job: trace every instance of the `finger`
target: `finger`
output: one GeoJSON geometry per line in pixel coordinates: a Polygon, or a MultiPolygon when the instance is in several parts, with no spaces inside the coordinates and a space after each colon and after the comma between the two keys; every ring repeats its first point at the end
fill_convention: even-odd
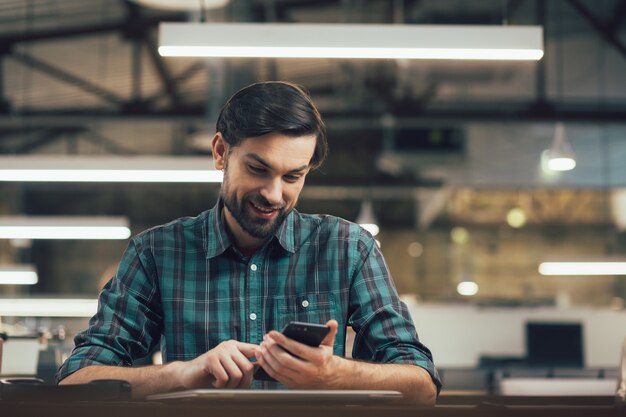
{"type": "Polygon", "coordinates": [[[246,343],[242,342],[237,342],[236,346],[239,351],[248,358],[252,358],[255,357],[255,353],[259,350],[259,346],[255,344],[246,343]]]}
{"type": "Polygon", "coordinates": [[[329,333],[326,336],[321,343],[321,345],[327,346],[331,346],[332,347],[334,343],[334,340],[338,331],[338,322],[335,320],[329,320],[326,324],[330,329],[329,333]]]}
{"type": "Polygon", "coordinates": [[[302,364],[309,363],[304,359],[295,356],[286,350],[280,345],[268,337],[266,343],[265,341],[263,346],[266,350],[267,354],[269,355],[281,364],[281,366],[296,370],[301,368],[302,364]]]}
{"type": "Polygon", "coordinates": [[[210,365],[209,369],[210,375],[212,379],[211,384],[214,388],[221,388],[228,382],[229,378],[228,374],[219,360],[215,360],[215,362],[210,365]]]}
{"type": "Polygon", "coordinates": [[[256,354],[256,358],[257,360],[255,364],[259,367],[264,369],[268,374],[268,375],[273,376],[272,373],[274,373],[274,369],[267,363],[267,359],[266,359],[268,354],[264,347],[262,346],[256,354]]]}
{"type": "Polygon", "coordinates": [[[269,347],[272,344],[277,344],[292,354],[297,356],[302,359],[309,360],[317,354],[317,347],[311,347],[286,337],[281,333],[274,331],[272,331],[264,337],[265,342],[269,347]]]}
{"type": "Polygon", "coordinates": [[[291,379],[295,381],[300,380],[306,375],[316,374],[317,368],[315,364],[307,360],[296,357],[271,340],[265,343],[266,349],[266,354],[269,355],[269,360],[274,362],[271,363],[277,371],[284,374],[291,379]]]}
{"type": "MultiPolygon", "coordinates": [[[[264,349],[261,354],[262,366],[271,377],[286,385],[294,384],[298,378],[298,373],[284,364],[276,357],[275,353],[268,349],[264,349]]],[[[293,357],[277,346],[273,347],[278,350],[283,354],[295,360],[293,357]]]]}
{"type": "Polygon", "coordinates": [[[243,377],[243,373],[235,363],[231,357],[224,357],[220,358],[220,362],[225,370],[227,374],[227,378],[226,382],[222,387],[230,388],[234,388],[238,386],[240,382],[243,377]]]}
{"type": "Polygon", "coordinates": [[[241,353],[237,352],[239,353],[233,355],[232,359],[236,365],[241,371],[243,375],[236,388],[248,388],[252,381],[255,368],[252,362],[241,353]]]}

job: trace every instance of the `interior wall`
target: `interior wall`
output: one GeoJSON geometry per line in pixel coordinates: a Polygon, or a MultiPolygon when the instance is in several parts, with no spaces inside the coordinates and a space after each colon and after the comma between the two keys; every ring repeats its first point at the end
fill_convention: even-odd
{"type": "Polygon", "coordinates": [[[484,308],[468,305],[432,304],[417,303],[413,300],[406,298],[421,341],[426,344],[433,353],[435,362],[439,367],[477,367],[481,355],[525,357],[525,322],[530,321],[581,323],[583,327],[583,346],[585,366],[591,368],[618,368],[622,344],[626,336],[626,312],[589,308],[564,309],[544,308],[535,309],[527,308],[484,308]]]}

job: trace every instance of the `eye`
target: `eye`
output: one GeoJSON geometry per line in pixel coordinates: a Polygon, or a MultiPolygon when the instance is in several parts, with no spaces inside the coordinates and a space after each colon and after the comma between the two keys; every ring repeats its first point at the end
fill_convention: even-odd
{"type": "Polygon", "coordinates": [[[294,183],[300,180],[301,176],[299,175],[286,175],[283,177],[287,182],[292,183],[294,183]]]}
{"type": "Polygon", "coordinates": [[[265,169],[264,168],[252,165],[248,165],[248,169],[254,174],[260,175],[265,173],[265,169]]]}

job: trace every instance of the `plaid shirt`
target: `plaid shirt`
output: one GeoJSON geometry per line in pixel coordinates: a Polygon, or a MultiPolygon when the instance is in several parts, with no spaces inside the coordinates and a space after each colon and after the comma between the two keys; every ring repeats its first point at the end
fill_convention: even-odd
{"type": "Polygon", "coordinates": [[[164,362],[193,359],[226,340],[232,339],[260,345],[264,334],[273,329],[281,329],[290,321],[321,323],[333,318],[340,323],[334,346],[334,354],[345,356],[346,326],[352,326],[356,334],[352,358],[381,363],[413,364],[427,369],[439,389],[440,383],[429,350],[420,343],[406,307],[399,299],[383,257],[373,238],[358,225],[333,216],[302,214],[293,209],[272,238],[250,257],[243,256],[232,243],[221,216],[222,204],[219,200],[214,208],[192,218],[184,218],[148,230],[132,238],[115,274],[100,294],[97,314],[91,318],[88,329],[75,337],[75,349],[56,374],[58,381],[86,365],[132,366],[134,360],[145,357],[160,346],[164,362]]]}

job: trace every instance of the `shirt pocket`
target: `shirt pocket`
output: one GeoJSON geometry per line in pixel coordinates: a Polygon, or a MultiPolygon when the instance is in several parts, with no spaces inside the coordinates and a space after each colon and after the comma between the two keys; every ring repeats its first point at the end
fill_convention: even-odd
{"type": "Polygon", "coordinates": [[[333,350],[336,355],[344,356],[345,352],[345,319],[341,317],[341,311],[332,293],[311,293],[297,296],[281,298],[275,300],[274,311],[274,316],[276,325],[275,329],[281,330],[289,323],[293,321],[304,322],[324,325],[328,320],[333,319],[337,320],[339,324],[338,332],[334,342],[333,350]]]}
{"type": "Polygon", "coordinates": [[[325,324],[328,320],[333,319],[339,320],[334,299],[332,293],[318,293],[314,294],[305,294],[287,298],[277,299],[275,306],[275,315],[278,326],[276,327],[281,330],[290,322],[295,321],[319,324],[325,324]]]}

